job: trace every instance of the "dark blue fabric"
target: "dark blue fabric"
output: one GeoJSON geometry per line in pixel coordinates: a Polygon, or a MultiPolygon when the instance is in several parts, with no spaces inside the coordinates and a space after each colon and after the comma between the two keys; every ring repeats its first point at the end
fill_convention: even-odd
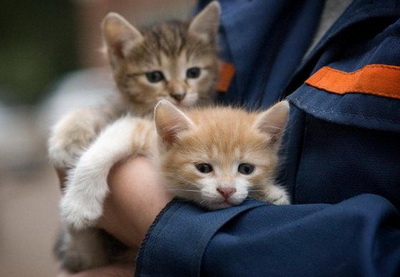
{"type": "Polygon", "coordinates": [[[221,227],[233,218],[256,207],[264,205],[266,203],[253,201],[247,201],[242,205],[218,211],[208,211],[200,207],[192,205],[180,200],[176,199],[165,208],[151,228],[142,246],[138,260],[137,273],[138,276],[198,276],[202,265],[202,258],[209,241],[221,227]],[[174,228],[164,228],[167,226],[174,226],[174,228]],[[155,266],[146,266],[154,263],[155,266]],[[154,251],[156,249],[161,251],[154,251]]]}
{"type": "MultiPolygon", "coordinates": [[[[237,72],[226,94],[222,97],[222,101],[242,105],[251,109],[268,106],[278,101],[280,94],[301,61],[305,52],[309,46],[319,20],[324,1],[304,0],[293,1],[291,0],[267,1],[219,0],[222,9],[220,42],[224,61],[234,64],[237,72]]],[[[210,1],[200,1],[204,5],[210,1]]]]}
{"type": "Polygon", "coordinates": [[[298,204],[309,203],[335,203],[362,193],[372,193],[380,195],[388,199],[400,210],[400,132],[384,131],[338,124],[319,119],[293,106],[291,113],[292,120],[291,125],[292,129],[287,133],[285,164],[282,174],[282,181],[291,192],[293,202],[298,204]]]}
{"type": "Polygon", "coordinates": [[[301,86],[308,77],[322,67],[334,63],[340,66],[341,69],[350,71],[358,69],[367,64],[380,63],[399,66],[400,62],[396,55],[399,46],[396,42],[399,38],[399,34],[398,25],[392,25],[399,19],[400,9],[400,5],[398,0],[373,1],[363,0],[355,0],[327,32],[313,50],[297,69],[286,88],[282,98],[290,94],[301,86]],[[385,50],[378,49],[384,45],[385,50]]]}
{"type": "MultiPolygon", "coordinates": [[[[361,94],[338,95],[314,88],[306,84],[302,84],[288,98],[293,105],[290,123],[285,144],[287,163],[284,167],[281,181],[291,188],[295,203],[335,203],[361,193],[375,193],[387,198],[400,210],[400,100],[384,97],[361,94]],[[298,148],[290,152],[294,147],[298,148]]],[[[310,61],[317,59],[312,56],[303,70],[311,74],[323,66],[327,66],[348,72],[356,70],[370,64],[400,65],[400,6],[393,1],[380,1],[374,5],[370,2],[365,5],[359,5],[364,1],[356,1],[338,22],[346,25],[345,29],[340,32],[337,25],[325,37],[325,45],[320,44],[314,53],[319,59],[313,66],[310,61]],[[352,14],[351,20],[346,18],[346,14],[352,14]]]]}
{"type": "MultiPolygon", "coordinates": [[[[294,206],[275,206],[247,200],[243,205],[223,210],[208,212],[188,203],[174,202],[162,213],[150,231],[139,255],[137,276],[400,276],[400,100],[377,96],[357,94],[336,95],[304,84],[305,80],[323,66],[330,66],[340,70],[353,71],[369,64],[386,64],[400,66],[400,1],[390,0],[381,1],[355,0],[306,58],[302,59],[315,29],[311,27],[319,17],[322,1],[311,1],[223,0],[222,7],[221,41],[224,59],[235,64],[237,71],[234,81],[226,95],[222,97],[224,102],[239,103],[248,107],[271,105],[287,95],[291,105],[290,117],[282,148],[283,164],[278,180],[290,191],[294,206]]],[[[210,1],[200,1],[203,6],[210,1]]]]}
{"type": "Polygon", "coordinates": [[[334,206],[325,204],[286,206],[263,206],[247,211],[245,215],[223,226],[210,242],[203,259],[202,276],[322,276],[326,277],[365,276],[399,276],[400,270],[398,262],[400,258],[400,220],[398,212],[386,199],[373,195],[362,195],[348,200],[334,206]]]}
{"type": "Polygon", "coordinates": [[[256,201],[247,201],[237,207],[216,211],[207,211],[186,202],[174,201],[162,213],[149,232],[138,259],[137,276],[304,276],[399,276],[400,272],[400,218],[398,212],[390,202],[380,196],[364,194],[334,205],[327,204],[275,206],[256,201]]]}

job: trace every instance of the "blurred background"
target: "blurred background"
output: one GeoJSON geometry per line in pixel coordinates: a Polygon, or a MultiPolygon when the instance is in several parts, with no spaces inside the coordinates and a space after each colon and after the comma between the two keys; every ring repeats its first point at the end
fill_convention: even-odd
{"type": "Polygon", "coordinates": [[[195,4],[195,0],[44,0],[38,1],[2,0],[0,4],[0,246],[0,276],[14,277],[29,276],[56,276],[57,266],[52,255],[52,249],[59,225],[58,204],[60,194],[57,178],[47,159],[46,146],[50,128],[63,114],[81,107],[97,105],[103,102],[108,94],[115,93],[114,87],[106,61],[99,50],[102,46],[100,27],[103,17],[110,11],[118,12],[131,22],[138,25],[169,19],[185,19],[189,17],[195,4]]]}

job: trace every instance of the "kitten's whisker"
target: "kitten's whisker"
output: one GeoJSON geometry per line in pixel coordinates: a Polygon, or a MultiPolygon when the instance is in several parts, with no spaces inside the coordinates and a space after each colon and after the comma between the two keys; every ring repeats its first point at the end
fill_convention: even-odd
{"type": "Polygon", "coordinates": [[[199,193],[201,191],[197,190],[183,189],[177,188],[173,189],[175,188],[167,188],[167,190],[172,191],[180,191],[191,192],[195,192],[199,193]]]}
{"type": "Polygon", "coordinates": [[[206,199],[204,199],[198,203],[201,205],[203,205],[204,202],[206,202],[206,199]]]}
{"type": "MultiPolygon", "coordinates": [[[[177,179],[182,182],[186,184],[189,184],[195,187],[199,187],[198,186],[195,182],[190,181],[186,179],[181,176],[177,175],[173,175],[172,177],[173,179],[177,179]]],[[[165,173],[168,174],[168,172],[165,173]]]]}

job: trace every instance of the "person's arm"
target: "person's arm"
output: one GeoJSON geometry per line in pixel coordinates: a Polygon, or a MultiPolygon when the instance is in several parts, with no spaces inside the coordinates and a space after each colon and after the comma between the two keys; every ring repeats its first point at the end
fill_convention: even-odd
{"type": "Polygon", "coordinates": [[[109,187],[111,192],[109,197],[106,200],[103,218],[99,222],[98,227],[102,228],[128,245],[139,247],[147,231],[159,212],[171,201],[172,197],[165,189],[158,179],[156,171],[150,161],[144,157],[135,157],[119,163],[111,170],[108,179],[109,187]]]}
{"type": "MultiPolygon", "coordinates": [[[[327,204],[275,206],[256,201],[248,201],[236,207],[214,211],[207,211],[193,204],[175,200],[166,205],[171,199],[155,176],[153,166],[144,158],[135,158],[118,164],[110,174],[109,180],[111,193],[105,205],[105,215],[100,226],[129,245],[138,246],[142,243],[137,265],[136,276],[194,276],[202,274],[214,276],[278,276],[313,276],[317,275],[330,276],[395,276],[400,273],[400,218],[398,212],[388,200],[375,195],[361,195],[334,205],[327,204]]],[[[122,277],[128,271],[121,266],[112,266],[122,277]]],[[[109,268],[99,269],[102,274],[108,274],[109,268]]]]}
{"type": "Polygon", "coordinates": [[[105,205],[105,217],[100,224],[106,230],[130,245],[138,246],[144,238],[137,263],[137,276],[187,276],[204,274],[214,276],[258,276],[262,275],[301,276],[313,276],[317,275],[332,276],[395,276],[400,273],[400,218],[398,212],[388,200],[375,195],[361,195],[334,205],[323,204],[275,206],[255,201],[247,201],[239,206],[216,211],[207,211],[190,203],[174,200],[163,209],[171,198],[157,180],[151,165],[145,158],[135,158],[119,164],[112,171],[109,179],[111,194],[105,205]]]}
{"type": "Polygon", "coordinates": [[[334,205],[325,204],[276,206],[259,203],[255,201],[248,201],[240,206],[216,211],[205,211],[193,205],[182,202],[173,202],[162,214],[147,235],[140,252],[137,264],[137,276],[318,276],[400,276],[400,218],[398,212],[390,202],[379,196],[366,194],[358,196],[334,205]]]}

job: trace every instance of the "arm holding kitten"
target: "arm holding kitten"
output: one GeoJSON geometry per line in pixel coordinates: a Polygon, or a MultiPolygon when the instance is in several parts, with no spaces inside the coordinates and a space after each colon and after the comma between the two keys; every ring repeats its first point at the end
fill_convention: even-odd
{"type": "MultiPolygon", "coordinates": [[[[251,204],[243,204],[239,210],[232,214],[226,213],[236,207],[206,213],[197,207],[175,202],[163,213],[156,224],[167,229],[173,229],[174,236],[169,232],[158,232],[157,225],[148,234],[150,238],[143,243],[141,256],[147,252],[162,253],[168,256],[168,262],[184,259],[177,270],[185,270],[191,267],[191,260],[183,254],[193,247],[203,245],[208,245],[203,253],[202,270],[213,270],[210,274],[228,270],[223,266],[217,266],[213,263],[234,265],[230,272],[246,273],[239,270],[249,270],[240,266],[251,261],[252,269],[249,274],[255,274],[278,268],[278,263],[285,263],[289,269],[281,269],[285,272],[302,268],[305,273],[315,274],[324,268],[315,265],[330,261],[334,256],[321,257],[312,249],[318,249],[322,246],[340,248],[349,243],[345,239],[331,231],[344,224],[348,224],[348,232],[360,232],[361,228],[345,223],[349,220],[354,220],[354,208],[360,207],[357,211],[361,224],[371,218],[371,225],[363,230],[372,230],[380,225],[379,221],[380,213],[370,213],[371,210],[377,210],[391,217],[396,217],[394,208],[383,198],[371,195],[366,195],[334,205],[321,204],[311,205],[288,205],[284,206],[251,204]],[[304,252],[315,257],[314,266],[309,267],[292,262],[295,254],[304,252]],[[185,244],[176,244],[168,253],[166,249],[156,249],[151,241],[160,239],[169,240],[174,243],[184,240],[185,244]],[[218,226],[217,230],[209,238],[193,242],[198,237],[204,236],[205,231],[210,230],[209,226],[218,226]],[[260,252],[255,256],[249,255],[245,249],[252,249],[260,252]],[[184,233],[193,224],[195,232],[190,235],[184,233]],[[284,245],[288,243],[291,245],[291,253],[283,253],[288,249],[284,245]],[[239,259],[242,263],[234,263],[232,259],[239,259]],[[224,228],[223,222],[231,222],[224,228]],[[196,217],[204,217],[203,220],[196,220],[196,217]],[[186,241],[187,237],[191,237],[191,242],[186,241]],[[318,237],[309,235],[319,233],[318,237]],[[204,225],[204,218],[209,220],[204,225]],[[260,239],[253,239],[261,235],[260,239]],[[291,241],[287,240],[290,235],[291,241]],[[237,239],[230,240],[229,237],[237,239]]],[[[109,175],[110,193],[104,205],[104,216],[98,225],[131,246],[140,246],[153,221],[164,207],[171,200],[171,196],[166,192],[163,185],[158,182],[153,166],[145,157],[139,157],[124,161],[115,166],[109,175]]],[[[100,270],[104,277],[111,268],[115,269],[119,276],[129,276],[124,265],[115,265],[100,270]]],[[[358,271],[361,266],[353,261],[344,265],[349,270],[358,271]]],[[[82,277],[99,276],[89,271],[82,273],[82,277]]],[[[352,243],[357,244],[362,240],[363,234],[359,234],[352,243]]],[[[186,273],[177,271],[175,277],[186,273]]],[[[143,260],[138,262],[138,266],[142,266],[143,260]]],[[[391,237],[381,237],[382,241],[391,237]]],[[[160,257],[153,256],[158,262],[160,257]]],[[[386,226],[391,230],[394,226],[386,226]]],[[[136,273],[141,277],[141,272],[136,273]]]]}

